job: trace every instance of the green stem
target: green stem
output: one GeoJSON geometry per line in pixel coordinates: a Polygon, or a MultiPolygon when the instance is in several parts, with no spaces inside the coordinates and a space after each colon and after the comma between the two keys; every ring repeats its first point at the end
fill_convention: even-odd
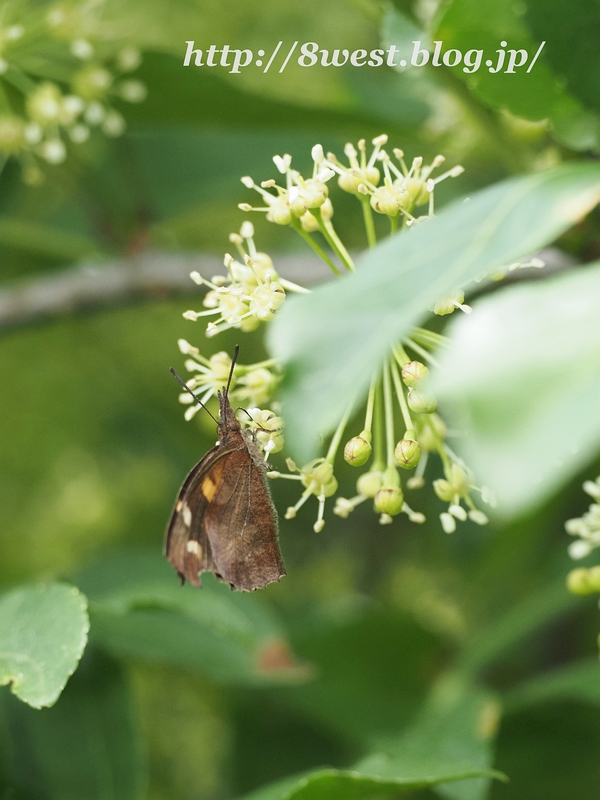
{"type": "Polygon", "coordinates": [[[373,456],[372,471],[377,472],[382,472],[385,466],[385,462],[383,457],[384,447],[384,433],[383,424],[381,384],[376,381],[374,393],[374,435],[373,456]]]}
{"type": "Polygon", "coordinates": [[[377,374],[374,370],[371,380],[367,403],[364,427],[364,430],[371,433],[372,429],[375,398],[375,392],[377,380],[377,374]]]}
{"type": "Polygon", "coordinates": [[[362,207],[364,221],[368,244],[370,248],[374,247],[377,241],[376,238],[373,215],[369,197],[365,195],[359,195],[362,207]]]}
{"type": "Polygon", "coordinates": [[[425,360],[437,367],[439,364],[435,358],[427,351],[422,348],[411,339],[406,337],[405,343],[410,347],[425,360]]]}
{"type": "Polygon", "coordinates": [[[411,335],[414,341],[420,343],[424,346],[448,346],[448,338],[443,335],[425,328],[415,328],[411,335]]]}
{"type": "Polygon", "coordinates": [[[393,353],[398,365],[402,368],[412,360],[410,358],[400,343],[393,348],[393,353]]]}
{"type": "Polygon", "coordinates": [[[330,444],[325,460],[330,463],[333,463],[342,439],[343,434],[352,410],[353,402],[350,402],[346,411],[335,432],[330,444]]]}
{"type": "Polygon", "coordinates": [[[390,232],[392,235],[397,232],[398,224],[398,216],[394,216],[396,217],[389,217],[390,223],[390,232]]]}
{"type": "Polygon", "coordinates": [[[337,255],[347,269],[354,270],[354,265],[350,257],[345,248],[339,239],[330,221],[324,221],[319,207],[314,209],[310,209],[310,213],[315,217],[319,225],[319,229],[329,244],[332,249],[337,255]]]}
{"type": "Polygon", "coordinates": [[[392,394],[389,363],[386,361],[383,368],[383,388],[384,400],[385,422],[386,444],[386,451],[387,455],[386,462],[389,468],[395,466],[394,452],[395,447],[394,434],[393,409],[392,394]]]}
{"type": "Polygon", "coordinates": [[[292,219],[291,225],[308,244],[330,268],[336,275],[340,276],[341,274],[339,270],[324,251],[302,227],[300,221],[294,217],[292,219]]]}
{"type": "Polygon", "coordinates": [[[396,362],[392,360],[391,365],[391,369],[392,377],[397,395],[406,430],[415,430],[415,427],[412,421],[409,408],[405,397],[402,383],[396,362]]]}

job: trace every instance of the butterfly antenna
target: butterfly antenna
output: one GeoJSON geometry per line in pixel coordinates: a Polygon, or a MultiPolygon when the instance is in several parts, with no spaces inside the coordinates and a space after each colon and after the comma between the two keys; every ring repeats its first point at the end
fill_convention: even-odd
{"type": "Polygon", "coordinates": [[[224,394],[228,394],[232,378],[235,365],[236,364],[239,352],[239,346],[240,345],[236,344],[234,349],[234,353],[232,359],[230,371],[226,389],[224,394]]]}
{"type": "Polygon", "coordinates": [[[209,415],[218,425],[219,422],[210,411],[204,404],[187,385],[172,367],[170,371],[177,380],[182,386],[194,399],[200,406],[206,410],[209,415]]]}

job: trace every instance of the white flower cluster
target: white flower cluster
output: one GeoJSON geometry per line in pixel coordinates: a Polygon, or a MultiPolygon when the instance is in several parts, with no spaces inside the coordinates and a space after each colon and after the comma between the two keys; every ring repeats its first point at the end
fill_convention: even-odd
{"type": "Polygon", "coordinates": [[[582,559],[591,553],[593,549],[600,547],[600,476],[594,481],[588,480],[583,485],[584,491],[596,501],[591,503],[587,511],[582,517],[569,519],[565,524],[565,528],[568,534],[578,538],[569,545],[569,555],[574,559],[582,559]]]}
{"type": "Polygon", "coordinates": [[[202,317],[215,317],[208,323],[206,335],[211,337],[224,330],[231,328],[237,328],[245,332],[255,330],[261,323],[271,320],[286,296],[285,290],[299,292],[308,291],[280,277],[275,270],[271,258],[265,253],[257,251],[253,240],[254,228],[250,222],[243,222],[239,234],[230,234],[230,241],[236,245],[242,259],[243,263],[233,258],[228,252],[223,260],[228,272],[227,276],[218,275],[209,280],[205,279],[196,271],[191,273],[192,280],[199,285],[204,285],[210,288],[203,301],[205,311],[186,310],[183,315],[187,320],[195,321],[202,317]]]}
{"type": "MultiPolygon", "coordinates": [[[[114,98],[135,104],[146,98],[146,88],[143,82],[123,76],[138,68],[141,62],[141,53],[134,47],[118,47],[114,31],[104,31],[98,15],[103,4],[101,0],[93,3],[56,3],[46,12],[42,32],[33,11],[30,25],[25,14],[23,24],[13,24],[0,28],[0,73],[23,97],[21,105],[24,113],[15,112],[8,102],[0,103],[0,153],[17,157],[21,161],[25,183],[34,184],[43,181],[43,173],[36,158],[49,164],[59,164],[65,161],[69,144],[79,145],[88,140],[92,129],[96,128],[109,137],[119,137],[125,129],[125,119],[112,105],[114,98]],[[71,76],[63,85],[51,80],[34,80],[26,69],[21,67],[19,43],[29,46],[43,37],[58,41],[60,48],[49,49],[62,63],[72,64],[71,76]],[[107,37],[111,43],[107,48],[107,37]]],[[[49,75],[55,71],[54,64],[48,62],[49,75]]]]}

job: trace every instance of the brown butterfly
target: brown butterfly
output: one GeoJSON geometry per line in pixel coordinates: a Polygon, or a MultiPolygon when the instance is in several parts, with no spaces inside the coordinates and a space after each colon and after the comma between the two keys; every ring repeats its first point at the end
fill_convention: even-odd
{"type": "MultiPolygon", "coordinates": [[[[277,514],[272,502],[266,476],[268,466],[250,432],[242,430],[229,401],[228,393],[238,352],[236,345],[226,389],[218,392],[221,419],[217,420],[219,441],[190,472],[179,493],[166,533],[165,555],[177,571],[183,583],[187,581],[200,587],[199,572],[213,572],[218,579],[241,591],[248,591],[263,587],[286,574],[278,542],[277,514]]],[[[197,402],[203,405],[175,372],[170,370],[197,402]]]]}

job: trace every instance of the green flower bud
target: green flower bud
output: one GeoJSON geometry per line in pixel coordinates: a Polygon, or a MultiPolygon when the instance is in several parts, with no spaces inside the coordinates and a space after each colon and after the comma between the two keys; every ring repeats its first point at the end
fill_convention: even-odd
{"type": "Polygon", "coordinates": [[[596,565],[588,569],[588,580],[591,590],[595,592],[600,592],[600,565],[596,565]]]}
{"type": "Polygon", "coordinates": [[[374,508],[377,513],[386,514],[392,516],[398,515],[402,510],[404,502],[404,498],[402,490],[396,487],[386,487],[379,490],[376,495],[374,501],[374,508]]]}
{"type": "Polygon", "coordinates": [[[567,588],[574,594],[584,596],[591,594],[594,591],[591,587],[588,578],[588,570],[584,568],[577,568],[570,572],[567,577],[567,588]]]}
{"type": "Polygon", "coordinates": [[[418,384],[429,376],[429,369],[421,362],[415,360],[405,364],[402,370],[402,379],[405,385],[410,388],[415,388],[418,384]]]}
{"type": "Polygon", "coordinates": [[[397,444],[395,450],[395,461],[398,466],[405,469],[412,469],[419,463],[421,456],[421,450],[419,444],[415,441],[409,438],[402,438],[397,444]]]}
{"type": "Polygon", "coordinates": [[[437,402],[435,398],[431,395],[415,389],[409,389],[407,400],[410,409],[418,413],[424,413],[431,414],[436,410],[437,402]]]}
{"type": "Polygon", "coordinates": [[[72,83],[75,94],[87,101],[102,97],[107,93],[113,82],[113,77],[110,72],[103,68],[95,65],[91,65],[81,70],[74,75],[72,83]]]}
{"type": "Polygon", "coordinates": [[[358,478],[357,483],[357,492],[367,498],[374,498],[383,485],[383,475],[379,472],[373,471],[365,473],[358,478]]]}
{"type": "Polygon", "coordinates": [[[386,185],[384,185],[375,189],[370,201],[372,208],[377,212],[392,217],[397,216],[400,210],[398,198],[399,196],[398,191],[386,185]]]}
{"type": "Polygon", "coordinates": [[[425,181],[420,178],[412,177],[396,182],[405,190],[401,197],[401,205],[404,210],[411,211],[414,207],[423,205],[429,201],[430,194],[427,190],[425,181]]]}
{"type": "Polygon", "coordinates": [[[365,464],[371,455],[372,449],[369,439],[370,435],[365,430],[358,436],[354,437],[346,443],[344,450],[344,457],[345,461],[355,467],[359,467],[365,464]]]}
{"type": "Polygon", "coordinates": [[[418,440],[422,450],[428,452],[437,450],[437,439],[443,440],[446,435],[446,427],[442,419],[436,413],[432,413],[428,418],[427,423],[423,425],[418,434],[418,440]]]}
{"type": "Polygon", "coordinates": [[[434,313],[441,316],[453,313],[457,307],[462,306],[465,298],[463,290],[455,290],[450,297],[435,304],[433,308],[434,313]]]}
{"type": "Polygon", "coordinates": [[[446,502],[450,502],[454,496],[455,492],[454,488],[447,480],[443,479],[438,479],[433,482],[433,487],[436,494],[442,501],[446,502]]]}
{"type": "Polygon", "coordinates": [[[16,153],[26,143],[25,132],[25,122],[17,117],[9,116],[2,116],[0,119],[0,152],[7,154],[16,153]]]}

